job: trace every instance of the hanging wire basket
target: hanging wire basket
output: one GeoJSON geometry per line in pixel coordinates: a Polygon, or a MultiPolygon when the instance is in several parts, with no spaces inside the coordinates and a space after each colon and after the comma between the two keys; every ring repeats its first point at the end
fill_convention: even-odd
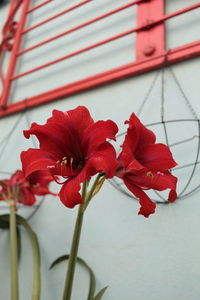
{"type": "MultiPolygon", "coordinates": [[[[142,112],[161,73],[161,96],[159,100],[161,105],[160,114],[159,116],[154,116],[156,120],[159,117],[160,121],[156,121],[145,125],[154,132],[159,132],[158,136],[160,140],[169,146],[178,164],[171,172],[174,175],[178,177],[178,199],[186,198],[200,190],[200,182],[199,178],[200,170],[200,121],[190,101],[186,95],[179,81],[172,68],[170,66],[168,69],[174,82],[178,89],[183,100],[184,105],[186,105],[190,117],[186,118],[174,119],[166,120],[165,112],[167,103],[167,100],[165,94],[165,74],[166,70],[163,68],[157,72],[140,106],[137,115],[139,116],[142,112]],[[173,141],[171,141],[171,137],[173,134],[173,141]]],[[[114,178],[109,181],[111,185],[124,195],[133,199],[137,200],[132,193],[128,191],[123,182],[119,178],[114,178]]],[[[162,192],[159,192],[155,191],[149,191],[149,195],[154,202],[162,204],[168,203],[166,191],[162,192]]],[[[123,141],[126,131],[118,135],[118,139],[123,141]]],[[[174,106],[169,109],[174,110],[174,106]]]]}

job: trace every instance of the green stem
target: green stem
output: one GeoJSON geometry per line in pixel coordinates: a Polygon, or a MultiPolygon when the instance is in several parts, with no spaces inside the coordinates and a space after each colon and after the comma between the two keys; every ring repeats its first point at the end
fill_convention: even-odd
{"type": "Polygon", "coordinates": [[[9,221],[10,227],[10,255],[11,261],[10,259],[11,267],[11,300],[18,300],[19,298],[18,278],[18,271],[17,266],[18,268],[17,251],[17,240],[16,221],[15,206],[15,202],[13,201],[11,201],[9,205],[10,209],[9,221]]]}
{"type": "MultiPolygon", "coordinates": [[[[75,269],[75,265],[76,263],[78,250],[81,232],[82,225],[84,213],[83,206],[85,204],[81,204],[80,203],[77,217],[74,231],[72,243],[70,253],[66,278],[64,289],[63,298],[63,300],[70,300],[71,298],[73,282],[75,269]]],[[[82,197],[84,201],[85,199],[87,182],[85,182],[84,184],[83,182],[82,197]]]]}

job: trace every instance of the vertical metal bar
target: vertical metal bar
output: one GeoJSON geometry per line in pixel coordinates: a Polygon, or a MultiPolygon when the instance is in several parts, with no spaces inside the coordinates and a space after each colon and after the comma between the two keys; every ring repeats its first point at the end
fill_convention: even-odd
{"type": "MultiPolygon", "coordinates": [[[[2,34],[0,49],[0,80],[3,86],[4,84],[4,75],[2,70],[3,66],[3,62],[4,60],[5,54],[3,50],[1,42],[2,44],[3,42],[4,31],[3,29],[5,28],[5,24],[4,24],[1,34],[2,34]]],[[[10,18],[12,11],[14,7],[14,0],[11,0],[10,3],[10,4],[7,16],[7,21],[10,18]]],[[[0,100],[1,98],[1,93],[0,95],[0,100]]]]}
{"type": "Polygon", "coordinates": [[[146,29],[136,33],[136,60],[142,60],[146,59],[150,57],[161,55],[165,52],[165,31],[164,22],[152,27],[148,26],[155,21],[162,18],[164,15],[164,0],[147,0],[144,2],[138,4],[137,15],[137,27],[147,25],[146,29]]]}
{"type": "Polygon", "coordinates": [[[11,87],[11,78],[14,74],[15,69],[17,60],[17,55],[16,55],[20,48],[22,38],[22,34],[26,20],[26,13],[28,9],[30,4],[30,0],[24,0],[22,9],[17,30],[15,37],[13,46],[12,51],[10,57],[9,65],[8,70],[6,75],[4,84],[2,94],[0,101],[0,106],[2,107],[6,107],[10,93],[11,87]]]}

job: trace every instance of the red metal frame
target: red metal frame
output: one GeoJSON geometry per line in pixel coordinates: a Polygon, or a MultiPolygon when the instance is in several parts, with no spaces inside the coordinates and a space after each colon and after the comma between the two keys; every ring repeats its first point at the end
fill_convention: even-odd
{"type": "Polygon", "coordinates": [[[6,73],[5,83],[0,101],[0,117],[20,111],[29,107],[37,106],[44,103],[55,100],[86,90],[105,84],[119,80],[159,68],[165,64],[173,64],[188,59],[199,56],[200,52],[200,41],[192,43],[173,49],[165,51],[165,35],[164,22],[169,19],[192,10],[200,7],[200,3],[195,4],[167,15],[164,14],[164,0],[141,0],[131,1],[127,4],[119,7],[59,34],[30,47],[26,49],[20,49],[23,35],[46,23],[88,3],[95,0],[85,0],[64,10],[58,14],[54,15],[31,27],[25,29],[26,20],[28,15],[35,10],[51,2],[53,0],[47,0],[32,8],[29,8],[31,0],[24,0],[20,19],[11,55],[7,75],[6,73]],[[12,104],[7,103],[9,97],[12,81],[57,63],[68,58],[90,50],[108,43],[112,41],[136,32],[136,61],[114,69],[95,75],[38,95],[21,100],[12,104]],[[53,41],[65,35],[96,22],[100,20],[134,5],[138,5],[137,16],[137,25],[136,27],[93,44],[39,66],[15,75],[15,69],[17,58],[25,53],[43,45],[53,41]]]}
{"type": "Polygon", "coordinates": [[[147,1],[142,3],[138,6],[137,19],[137,26],[141,27],[147,25],[145,26],[149,26],[149,29],[138,32],[136,42],[136,57],[137,61],[146,59],[149,56],[154,56],[159,55],[164,53],[165,49],[165,37],[164,39],[165,34],[164,29],[165,31],[163,20],[164,16],[164,1],[155,0],[153,1],[147,1]],[[157,26],[150,26],[159,19],[163,22],[157,24],[157,26]]]}
{"type": "Polygon", "coordinates": [[[53,1],[54,0],[47,0],[34,7],[27,10],[26,14],[27,12],[27,14],[32,12],[36,10],[49,3],[53,1]]]}
{"type": "MultiPolygon", "coordinates": [[[[17,61],[16,56],[17,58],[17,53],[19,50],[22,39],[21,37],[23,29],[25,25],[26,19],[26,14],[29,8],[30,2],[30,0],[26,0],[21,4],[23,5],[22,7],[20,19],[15,37],[15,40],[11,54],[10,61],[7,73],[5,80],[1,97],[0,106],[1,104],[2,108],[5,108],[7,104],[9,95],[10,94],[11,84],[11,78],[14,73],[17,61]]],[[[12,0],[11,4],[13,2],[12,0]]]]}

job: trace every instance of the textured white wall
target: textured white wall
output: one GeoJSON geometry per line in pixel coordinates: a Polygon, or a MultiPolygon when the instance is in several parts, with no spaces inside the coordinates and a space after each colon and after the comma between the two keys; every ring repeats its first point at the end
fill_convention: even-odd
{"type": "MultiPolygon", "coordinates": [[[[85,217],[79,252],[80,257],[86,260],[93,269],[97,278],[97,290],[107,285],[109,286],[103,299],[108,300],[148,300],[198,300],[200,293],[199,281],[200,273],[198,262],[200,258],[200,222],[199,213],[200,209],[199,192],[169,205],[158,205],[156,213],[147,219],[137,215],[138,202],[122,194],[107,182],[88,208],[85,217]]],[[[123,121],[129,118],[132,111],[137,112],[157,72],[152,72],[147,74],[133,78],[77,95],[28,111],[27,116],[31,123],[35,121],[42,125],[51,114],[52,109],[67,110],[72,109],[79,105],[85,105],[90,111],[95,120],[102,119],[111,119],[117,122],[122,133],[125,129],[123,121]]],[[[29,222],[37,233],[40,243],[42,262],[42,300],[61,300],[66,267],[64,263],[49,272],[48,267],[55,258],[69,251],[72,232],[75,220],[76,209],[71,210],[64,207],[58,199],[50,196],[46,198],[39,210],[29,222]]],[[[200,118],[199,93],[199,75],[200,59],[194,59],[172,67],[182,86],[184,91],[200,118]]],[[[32,146],[32,142],[23,137],[22,130],[28,128],[25,114],[17,126],[6,147],[4,153],[0,158],[0,171],[14,171],[20,167],[19,153],[32,146]]],[[[164,82],[165,108],[165,120],[194,118],[188,108],[169,70],[165,70],[164,82]]],[[[23,240],[22,245],[22,255],[20,265],[20,299],[25,300],[31,299],[30,295],[32,274],[32,258],[28,239],[22,229],[23,240]]],[[[9,272],[8,235],[7,231],[1,231],[0,240],[0,300],[9,300],[9,272]]],[[[141,115],[141,119],[145,124],[160,121],[161,101],[161,75],[160,73],[141,115]]],[[[172,144],[178,141],[198,135],[197,124],[192,122],[178,122],[168,126],[169,137],[172,144]]],[[[189,142],[172,148],[175,158],[180,166],[194,161],[197,148],[197,137],[189,142]]],[[[78,265],[76,276],[73,300],[85,300],[88,284],[88,277],[84,270],[78,265]]],[[[20,115],[18,114],[0,120],[0,142],[7,135],[20,115]]],[[[184,184],[188,179],[191,173],[192,168],[185,168],[176,171],[179,178],[178,190],[181,191],[184,184]]],[[[185,38],[184,33],[177,22],[177,28],[170,31],[170,39],[174,48],[176,39],[179,46],[181,37],[185,38]],[[179,35],[179,39],[172,38],[179,35]]],[[[49,80],[38,82],[33,81],[24,93],[30,89],[30,94],[36,89],[49,89],[49,80]]],[[[158,141],[164,141],[162,126],[156,126],[151,129],[158,133],[158,141]]],[[[199,168],[188,190],[189,191],[199,184],[199,168]]],[[[196,25],[191,13],[189,22],[192,33],[196,25]]],[[[175,10],[178,1],[169,1],[170,5],[168,9],[175,10]]],[[[30,213],[31,209],[25,209],[18,212],[26,216],[30,213]]],[[[192,1],[184,1],[184,6],[189,5],[192,1]]],[[[1,152],[5,144],[0,144],[1,152]]],[[[23,96],[23,84],[20,92],[23,96]]],[[[187,31],[189,25],[184,23],[187,31]]],[[[197,30],[194,40],[198,38],[197,30]]],[[[54,184],[52,188],[59,188],[54,184]]],[[[121,142],[119,139],[117,149],[121,142]]]]}

